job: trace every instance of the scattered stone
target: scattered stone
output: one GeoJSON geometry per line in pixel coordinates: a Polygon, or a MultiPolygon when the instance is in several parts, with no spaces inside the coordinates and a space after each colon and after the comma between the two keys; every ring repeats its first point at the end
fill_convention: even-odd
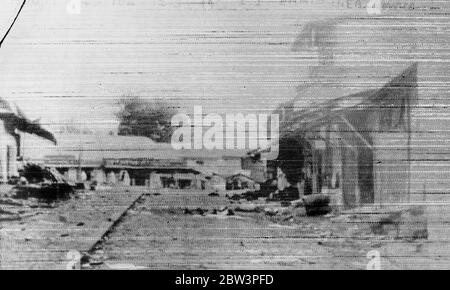
{"type": "Polygon", "coordinates": [[[202,216],[209,211],[207,209],[197,208],[193,210],[189,209],[190,208],[185,208],[184,210],[184,214],[196,215],[194,214],[202,215],[202,216]]]}
{"type": "Polygon", "coordinates": [[[262,209],[261,207],[254,204],[243,204],[236,207],[235,206],[235,211],[246,212],[250,213],[251,212],[257,213],[262,211],[262,209]]]}
{"type": "Polygon", "coordinates": [[[233,200],[237,201],[243,198],[244,197],[240,194],[234,194],[230,197],[228,197],[232,200],[233,200]]]}
{"type": "Polygon", "coordinates": [[[265,208],[264,211],[266,215],[270,216],[274,216],[278,214],[278,209],[272,208],[265,208]]]}
{"type": "Polygon", "coordinates": [[[209,211],[206,209],[198,208],[194,211],[198,214],[201,215],[203,215],[207,212],[209,211]]]}
{"type": "Polygon", "coordinates": [[[293,221],[293,217],[294,216],[290,215],[288,216],[284,218],[283,217],[283,221],[289,221],[287,220],[292,221],[293,221]]]}
{"type": "Polygon", "coordinates": [[[296,208],[304,206],[304,203],[302,199],[297,199],[299,200],[295,200],[291,201],[291,207],[292,205],[295,209],[296,208]]]}
{"type": "Polygon", "coordinates": [[[231,209],[227,209],[227,216],[231,216],[235,215],[234,211],[231,209]]]}

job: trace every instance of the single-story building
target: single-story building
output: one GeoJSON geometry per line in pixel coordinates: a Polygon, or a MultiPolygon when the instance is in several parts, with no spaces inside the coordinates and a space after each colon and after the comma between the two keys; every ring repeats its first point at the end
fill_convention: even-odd
{"type": "Polygon", "coordinates": [[[133,136],[74,134],[57,134],[58,146],[49,146],[33,137],[27,135],[22,138],[23,150],[23,160],[42,164],[46,166],[56,168],[69,180],[75,182],[95,182],[99,184],[105,184],[130,186],[145,186],[155,188],[165,188],[220,189],[225,188],[225,177],[233,174],[240,170],[242,166],[241,157],[245,155],[245,151],[233,150],[174,150],[170,144],[153,142],[150,138],[133,136]]]}

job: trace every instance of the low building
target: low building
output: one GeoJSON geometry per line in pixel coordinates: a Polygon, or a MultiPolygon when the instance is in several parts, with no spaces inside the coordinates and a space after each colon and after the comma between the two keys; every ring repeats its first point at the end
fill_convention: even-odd
{"type": "Polygon", "coordinates": [[[170,144],[153,142],[150,138],[133,136],[60,134],[55,136],[58,140],[58,147],[50,146],[28,135],[23,138],[24,156],[24,161],[34,162],[58,169],[69,180],[75,182],[95,182],[101,184],[132,186],[145,186],[155,188],[206,189],[225,189],[224,177],[234,174],[241,169],[241,157],[245,155],[245,151],[223,150],[174,150],[170,144]]]}

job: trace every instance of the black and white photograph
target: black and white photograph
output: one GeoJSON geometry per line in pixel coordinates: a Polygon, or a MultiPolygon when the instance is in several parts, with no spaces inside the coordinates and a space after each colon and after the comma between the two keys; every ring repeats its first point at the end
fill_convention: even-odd
{"type": "Polygon", "coordinates": [[[280,282],[270,273],[246,275],[252,271],[306,270],[450,270],[450,1],[418,0],[0,0],[0,270],[186,270],[169,282],[173,285],[208,287],[215,285],[270,285],[280,282]],[[189,270],[203,271],[205,275],[189,275],[189,270]],[[238,270],[240,275],[227,275],[228,270],[238,270]]]}

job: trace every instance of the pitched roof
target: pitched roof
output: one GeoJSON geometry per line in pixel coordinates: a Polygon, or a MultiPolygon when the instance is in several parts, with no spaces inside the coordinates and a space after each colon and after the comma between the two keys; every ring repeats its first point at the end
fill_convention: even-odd
{"type": "MultiPolygon", "coordinates": [[[[399,88],[411,87],[412,88],[417,86],[417,64],[413,64],[379,89],[368,90],[333,99],[319,104],[312,104],[307,107],[296,107],[296,100],[287,103],[285,109],[286,113],[280,124],[280,137],[294,132],[303,131],[319,126],[325,122],[333,119],[351,111],[360,110],[374,107],[391,106],[400,105],[401,98],[406,96],[400,96],[391,92],[399,88]]],[[[318,87],[314,89],[316,93],[335,95],[334,91],[327,88],[318,87]]],[[[412,94],[405,97],[410,98],[410,105],[416,101],[416,95],[412,94]]]]}

